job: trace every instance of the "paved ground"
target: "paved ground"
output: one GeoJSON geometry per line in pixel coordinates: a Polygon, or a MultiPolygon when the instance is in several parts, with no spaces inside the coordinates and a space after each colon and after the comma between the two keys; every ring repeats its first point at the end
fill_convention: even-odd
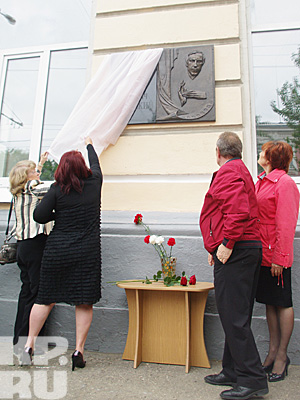
{"type": "MultiPolygon", "coordinates": [[[[129,400],[141,399],[154,400],[162,399],[171,400],[215,400],[220,399],[219,394],[225,387],[212,386],[204,383],[203,379],[205,375],[219,372],[222,363],[216,361],[212,361],[212,368],[208,369],[192,367],[187,375],[184,370],[184,366],[143,363],[136,369],[133,368],[133,362],[122,360],[121,354],[106,354],[94,352],[86,352],[85,356],[87,363],[86,368],[71,371],[70,352],[68,351],[67,358],[62,356],[50,361],[48,366],[34,366],[22,367],[15,365],[0,366],[0,399],[9,398],[17,399],[22,398],[20,394],[12,396],[13,384],[18,385],[24,398],[39,399],[43,398],[54,399],[62,398],[68,400],[110,400],[114,399],[129,400]],[[48,380],[48,389],[49,393],[45,395],[45,376],[48,380]],[[12,374],[16,376],[12,381],[12,374]],[[24,396],[27,390],[27,397],[24,396]]],[[[289,369],[289,375],[284,381],[275,383],[269,385],[270,392],[264,399],[269,400],[300,400],[299,384],[300,380],[300,366],[291,365],[289,369]]]]}

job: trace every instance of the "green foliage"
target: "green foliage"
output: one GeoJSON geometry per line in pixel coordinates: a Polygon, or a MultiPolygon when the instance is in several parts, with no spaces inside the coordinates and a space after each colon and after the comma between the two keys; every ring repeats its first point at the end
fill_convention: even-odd
{"type": "MultiPolygon", "coordinates": [[[[173,276],[168,275],[163,278],[163,283],[164,281],[165,286],[170,286],[179,285],[182,276],[185,276],[185,272],[182,272],[182,273],[181,277],[180,275],[176,276],[176,274],[172,275],[173,276]]],[[[156,283],[157,282],[160,280],[162,280],[162,276],[163,272],[164,271],[160,270],[156,273],[158,274],[153,275],[153,279],[156,283]]],[[[148,283],[147,281],[146,283],[148,283]]],[[[150,281],[149,283],[151,283],[150,281]]]]}
{"type": "Polygon", "coordinates": [[[162,270],[160,270],[156,273],[158,274],[153,275],[153,280],[157,282],[160,278],[161,279],[162,274],[162,270]]]}
{"type": "Polygon", "coordinates": [[[54,179],[54,174],[57,168],[58,164],[54,161],[47,160],[44,164],[42,171],[41,178],[42,181],[53,181],[54,179]]]}
{"type": "Polygon", "coordinates": [[[175,273],[172,277],[168,276],[164,278],[164,282],[165,286],[172,286],[180,284],[181,276],[176,276],[175,273]]]}
{"type": "MultiPolygon", "coordinates": [[[[281,88],[282,89],[277,89],[277,93],[280,98],[282,104],[282,108],[277,108],[275,101],[271,102],[271,106],[274,112],[281,116],[286,122],[289,127],[293,129],[293,133],[294,143],[298,149],[300,146],[300,83],[298,77],[294,77],[293,82],[285,82],[281,88]]],[[[300,69],[300,48],[299,46],[297,53],[292,55],[292,59],[295,65],[300,69]]]]}

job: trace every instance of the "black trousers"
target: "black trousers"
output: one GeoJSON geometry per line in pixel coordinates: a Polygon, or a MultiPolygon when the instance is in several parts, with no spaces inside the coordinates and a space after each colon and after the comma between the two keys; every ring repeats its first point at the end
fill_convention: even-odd
{"type": "MultiPolygon", "coordinates": [[[[31,309],[35,301],[38,291],[42,256],[47,237],[46,235],[41,234],[33,238],[20,241],[18,241],[17,250],[17,263],[20,270],[20,277],[22,284],[19,296],[17,312],[14,329],[14,333],[13,344],[15,345],[19,342],[19,337],[28,336],[29,328],[29,320],[31,309]]],[[[25,344],[20,343],[21,347],[25,344]]]]}
{"type": "Polygon", "coordinates": [[[216,302],[220,318],[225,334],[225,342],[223,358],[222,362],[223,368],[222,372],[234,382],[241,386],[257,389],[267,388],[267,378],[262,366],[251,328],[251,321],[253,308],[260,268],[262,253],[261,249],[252,249],[238,248],[233,250],[232,254],[226,264],[221,263],[214,253],[214,278],[216,302]]]}

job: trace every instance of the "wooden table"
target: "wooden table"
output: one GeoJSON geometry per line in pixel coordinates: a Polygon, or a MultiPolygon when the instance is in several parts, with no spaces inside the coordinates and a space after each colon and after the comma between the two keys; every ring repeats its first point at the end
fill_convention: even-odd
{"type": "Polygon", "coordinates": [[[210,364],[208,359],[204,340],[203,327],[204,311],[209,290],[214,289],[214,284],[207,282],[199,282],[195,285],[166,287],[162,282],[154,282],[150,284],[129,281],[117,283],[119,287],[125,289],[129,308],[129,325],[126,345],[123,355],[123,359],[134,360],[134,368],[138,367],[141,362],[148,362],[185,365],[185,372],[188,373],[191,366],[210,368],[210,364]]]}

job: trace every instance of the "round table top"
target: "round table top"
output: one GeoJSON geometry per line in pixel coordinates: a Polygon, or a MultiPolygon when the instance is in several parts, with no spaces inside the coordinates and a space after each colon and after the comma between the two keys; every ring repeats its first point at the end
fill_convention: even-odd
{"type": "Polygon", "coordinates": [[[195,292],[208,291],[214,289],[214,284],[210,282],[198,282],[194,285],[189,285],[185,286],[179,285],[169,286],[165,286],[163,282],[161,281],[156,282],[152,280],[152,284],[147,284],[142,282],[142,280],[130,280],[124,281],[117,282],[117,286],[124,289],[147,290],[158,290],[162,291],[163,290],[170,291],[195,292]]]}

